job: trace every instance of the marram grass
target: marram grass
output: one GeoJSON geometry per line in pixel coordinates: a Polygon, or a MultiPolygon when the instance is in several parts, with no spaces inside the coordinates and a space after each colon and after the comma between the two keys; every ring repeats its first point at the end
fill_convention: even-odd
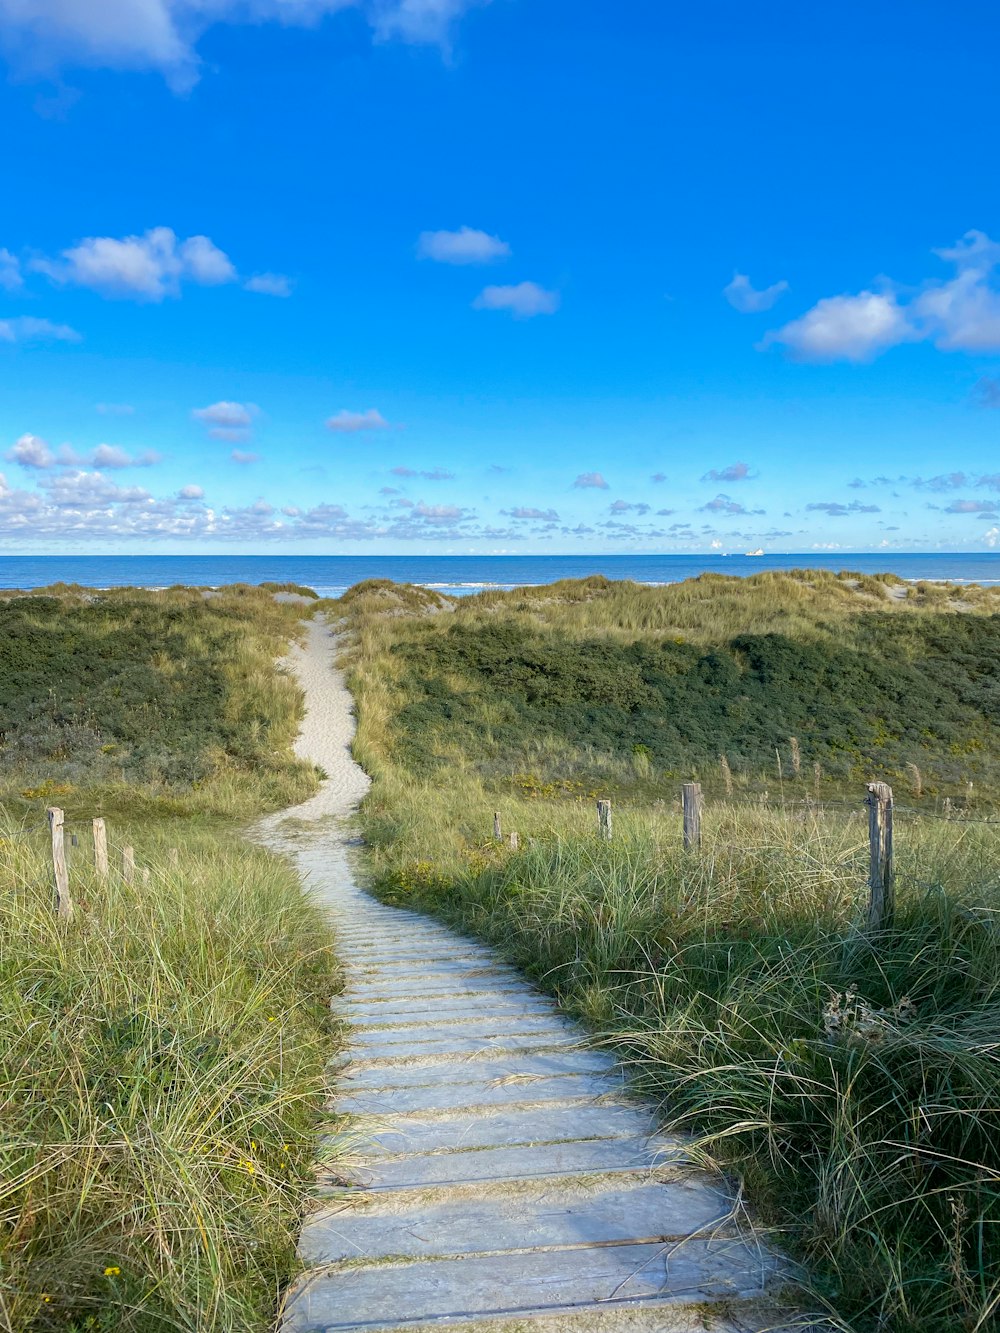
{"type": "MultiPolygon", "coordinates": [[[[758,690],[758,721],[783,737],[784,775],[745,780],[758,738],[721,765],[706,745],[702,769],[681,776],[708,778],[703,848],[695,855],[682,850],[677,781],[623,712],[618,749],[571,699],[556,698],[548,672],[561,643],[589,642],[586,672],[607,672],[596,640],[654,642],[675,633],[712,649],[737,634],[775,632],[810,648],[795,661],[820,663],[837,636],[872,643],[884,630],[907,647],[909,672],[932,650],[939,670],[996,631],[993,596],[926,586],[896,599],[892,582],[807,574],[750,580],[701,580],[658,591],[598,582],[467,599],[452,611],[358,589],[348,610],[354,639],[349,661],[360,720],[355,752],[376,779],[363,808],[373,884],[387,899],[424,908],[494,943],[618,1050],[671,1124],[689,1130],[700,1151],[740,1176],[762,1216],[809,1266],[820,1298],[856,1333],[987,1333],[1000,1320],[1000,824],[966,822],[996,806],[992,787],[961,798],[962,820],[935,818],[944,802],[928,794],[925,769],[956,786],[969,756],[955,737],[894,732],[890,695],[874,699],[865,716],[875,745],[855,752],[835,781],[816,771],[815,739],[804,733],[792,747],[784,717],[816,700],[811,674],[782,678],[785,695],[758,690]],[[890,776],[896,783],[897,913],[892,927],[875,938],[864,933],[868,849],[863,780],[890,776]],[[504,723],[514,693],[528,690],[546,727],[504,723]],[[614,795],[614,841],[598,842],[594,795],[614,795]],[[518,851],[490,840],[494,810],[521,839],[518,851]],[[817,790],[843,803],[834,810],[809,805],[817,790]],[[900,773],[869,767],[884,752],[900,773]],[[417,653],[417,643],[448,651],[417,653]]],[[[987,653],[974,690],[982,745],[997,750],[987,653]]],[[[714,708],[711,675],[699,687],[704,708],[714,708]]],[[[823,766],[839,743],[828,735],[823,766]]]]}
{"type": "Polygon", "coordinates": [[[137,831],[111,825],[112,861],[125,838],[135,842],[138,865],[150,869],[149,883],[97,882],[86,863],[90,851],[84,831],[71,868],[76,909],[70,922],[55,919],[45,832],[23,836],[11,825],[0,829],[0,1123],[0,1329],[7,1333],[61,1330],[242,1333],[270,1328],[281,1288],[294,1268],[295,1235],[313,1176],[315,1120],[331,1043],[328,1001],[335,979],[327,928],[286,864],[240,840],[168,826],[144,842],[137,831]],[[182,847],[178,866],[168,863],[168,843],[182,847]]]}

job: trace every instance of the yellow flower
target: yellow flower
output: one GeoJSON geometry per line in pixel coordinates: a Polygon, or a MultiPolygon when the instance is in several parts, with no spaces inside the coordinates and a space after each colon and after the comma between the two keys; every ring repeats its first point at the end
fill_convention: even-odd
{"type": "Polygon", "coordinates": [[[255,1174],[255,1167],[253,1163],[249,1161],[245,1161],[241,1163],[247,1172],[251,1176],[255,1174]]]}
{"type": "Polygon", "coordinates": [[[276,1016],[268,1016],[267,1020],[270,1024],[276,1021],[276,1016]]]}
{"type": "Polygon", "coordinates": [[[105,1277],[115,1276],[119,1276],[121,1272],[120,1267],[112,1265],[105,1268],[104,1273],[105,1277]]]}
{"type": "Polygon", "coordinates": [[[40,1300],[44,1303],[51,1303],[51,1297],[47,1294],[40,1294],[40,1300]]]}

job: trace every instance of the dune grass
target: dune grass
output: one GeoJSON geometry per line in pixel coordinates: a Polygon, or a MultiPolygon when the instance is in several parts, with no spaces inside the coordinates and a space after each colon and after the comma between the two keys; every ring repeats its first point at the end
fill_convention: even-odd
{"type": "Polygon", "coordinates": [[[6,599],[0,606],[0,675],[7,711],[0,757],[0,1193],[0,1328],[6,1332],[250,1333],[272,1327],[279,1296],[295,1267],[295,1235],[314,1180],[315,1128],[329,1057],[336,1048],[328,1001],[338,982],[328,927],[287,863],[254,845],[241,830],[249,816],[310,794],[317,775],[290,753],[302,706],[294,681],[275,670],[302,608],[276,605],[267,591],[236,589],[208,599],[196,590],[101,594],[61,588],[48,595],[6,599]],[[56,919],[43,808],[50,803],[66,808],[74,916],[56,919]],[[93,874],[90,816],[106,814],[113,872],[104,884],[93,874]],[[122,845],[134,844],[139,874],[131,885],[119,873],[122,845]]]}
{"type": "MultiPolygon", "coordinates": [[[[483,718],[508,706],[516,674],[539,659],[520,655],[525,638],[512,632],[499,678],[470,635],[453,636],[453,624],[507,626],[503,596],[435,616],[379,593],[374,613],[355,594],[352,681],[361,719],[356,751],[376,780],[363,809],[374,885],[387,899],[421,907],[492,941],[621,1051],[669,1121],[693,1132],[705,1153],[740,1175],[761,1214],[809,1264],[819,1294],[847,1325],[864,1333],[934,1333],[993,1329],[1000,1318],[1000,1059],[1000,825],[973,822],[980,801],[992,809],[989,789],[951,820],[904,767],[905,747],[895,752],[905,786],[897,819],[898,909],[893,928],[874,938],[863,933],[867,847],[862,778],[886,776],[864,756],[835,779],[824,773],[821,794],[843,803],[832,809],[814,805],[811,763],[782,778],[752,777],[752,748],[730,751],[734,793],[727,797],[716,758],[700,854],[683,853],[675,776],[654,755],[587,745],[572,707],[549,709],[549,738],[527,737],[549,767],[524,774],[524,737],[466,728],[469,700],[456,700],[459,680],[483,718]],[[617,775],[613,842],[598,842],[593,801],[603,774],[617,775]],[[517,852],[490,839],[494,809],[521,838],[517,852]],[[449,689],[452,696],[434,717],[409,707],[449,689]],[[440,680],[436,639],[449,639],[450,675],[440,680]],[[423,738],[441,762],[410,761],[423,738]]],[[[706,649],[718,651],[752,623],[782,618],[784,594],[776,582],[729,581],[720,589],[722,630],[711,640],[711,589],[701,587],[638,593],[574,590],[546,605],[543,591],[510,597],[515,622],[530,601],[536,629],[553,650],[579,632],[592,641],[605,615],[609,642],[632,640],[638,605],[694,606],[706,649]]],[[[899,619],[918,670],[925,651],[941,654],[960,672],[978,619],[992,633],[992,601],[963,590],[933,589],[931,609],[889,600],[880,580],[870,592],[844,579],[826,592],[809,591],[801,642],[874,636],[868,617],[899,619]]],[[[803,672],[772,699],[778,711],[816,697],[815,673],[803,672]]],[[[943,737],[920,758],[946,784],[953,738],[943,737]]],[[[980,737],[987,752],[998,743],[987,689],[978,699],[980,737]]],[[[884,695],[868,715],[874,730],[888,719],[884,695]]],[[[802,613],[795,585],[784,600],[790,615],[802,613]]],[[[661,607],[651,638],[660,634],[667,614],[661,607]]]]}
{"type": "Polygon", "coordinates": [[[236,585],[218,591],[178,588],[156,592],[120,588],[99,593],[63,585],[30,595],[0,597],[0,800],[11,813],[28,815],[54,803],[90,814],[244,817],[305,799],[316,787],[315,773],[291,754],[301,715],[301,697],[293,680],[274,669],[302,615],[302,605],[278,604],[268,589],[236,585]]]}

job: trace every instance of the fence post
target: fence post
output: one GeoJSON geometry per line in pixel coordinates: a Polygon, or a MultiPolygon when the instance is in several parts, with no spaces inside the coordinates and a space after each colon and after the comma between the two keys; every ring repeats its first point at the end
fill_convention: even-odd
{"type": "Polygon", "coordinates": [[[65,851],[64,814],[62,809],[55,807],[49,807],[46,812],[51,834],[51,846],[58,916],[67,919],[72,916],[73,908],[69,890],[69,882],[65,851]]]}
{"type": "Polygon", "coordinates": [[[130,844],[122,848],[122,874],[123,878],[126,883],[133,883],[135,872],[135,864],[134,849],[130,844]]]}
{"type": "Polygon", "coordinates": [[[599,837],[603,840],[610,842],[612,835],[611,803],[609,799],[601,799],[597,800],[598,826],[599,837]]]}
{"type": "Polygon", "coordinates": [[[894,908],[893,825],[893,796],[891,786],[880,781],[867,784],[868,793],[870,858],[868,924],[870,930],[877,931],[891,926],[894,908]]]}
{"type": "Polygon", "coordinates": [[[512,851],[515,851],[519,849],[519,835],[517,831],[511,831],[508,838],[509,846],[512,851]]]}
{"type": "Polygon", "coordinates": [[[685,850],[698,850],[701,845],[701,822],[702,796],[700,784],[692,782],[682,784],[683,832],[683,845],[685,850]]]}
{"type": "Polygon", "coordinates": [[[498,811],[494,813],[493,826],[493,838],[497,841],[502,841],[502,832],[501,815],[498,811]]]}
{"type": "Polygon", "coordinates": [[[103,818],[93,818],[94,863],[97,876],[102,880],[107,880],[109,872],[105,822],[103,818]]]}

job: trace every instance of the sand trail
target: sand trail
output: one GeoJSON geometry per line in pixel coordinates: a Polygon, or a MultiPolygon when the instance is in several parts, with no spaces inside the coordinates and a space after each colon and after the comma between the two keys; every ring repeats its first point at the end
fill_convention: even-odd
{"type": "Polygon", "coordinates": [[[357,888],[350,864],[350,817],[370,784],[350,755],[353,723],[351,697],[334,665],[334,640],[327,626],[315,620],[289,660],[306,694],[307,711],[297,750],[329,775],[316,797],[259,825],[262,841],[294,856],[310,888],[330,912],[347,985],[334,1006],[347,1025],[348,1047],[330,1112],[352,1116],[352,1155],[335,1163],[343,1179],[321,1181],[318,1208],[305,1220],[299,1250],[307,1269],[288,1294],[280,1321],[280,1333],[326,1333],[435,1326],[523,1333],[724,1333],[822,1327],[781,1313],[775,1298],[789,1270],[742,1215],[722,1178],[692,1165],[682,1140],[658,1132],[650,1109],[633,1099],[611,1057],[588,1046],[583,1032],[491,951],[421,915],[384,906],[357,888]]]}

